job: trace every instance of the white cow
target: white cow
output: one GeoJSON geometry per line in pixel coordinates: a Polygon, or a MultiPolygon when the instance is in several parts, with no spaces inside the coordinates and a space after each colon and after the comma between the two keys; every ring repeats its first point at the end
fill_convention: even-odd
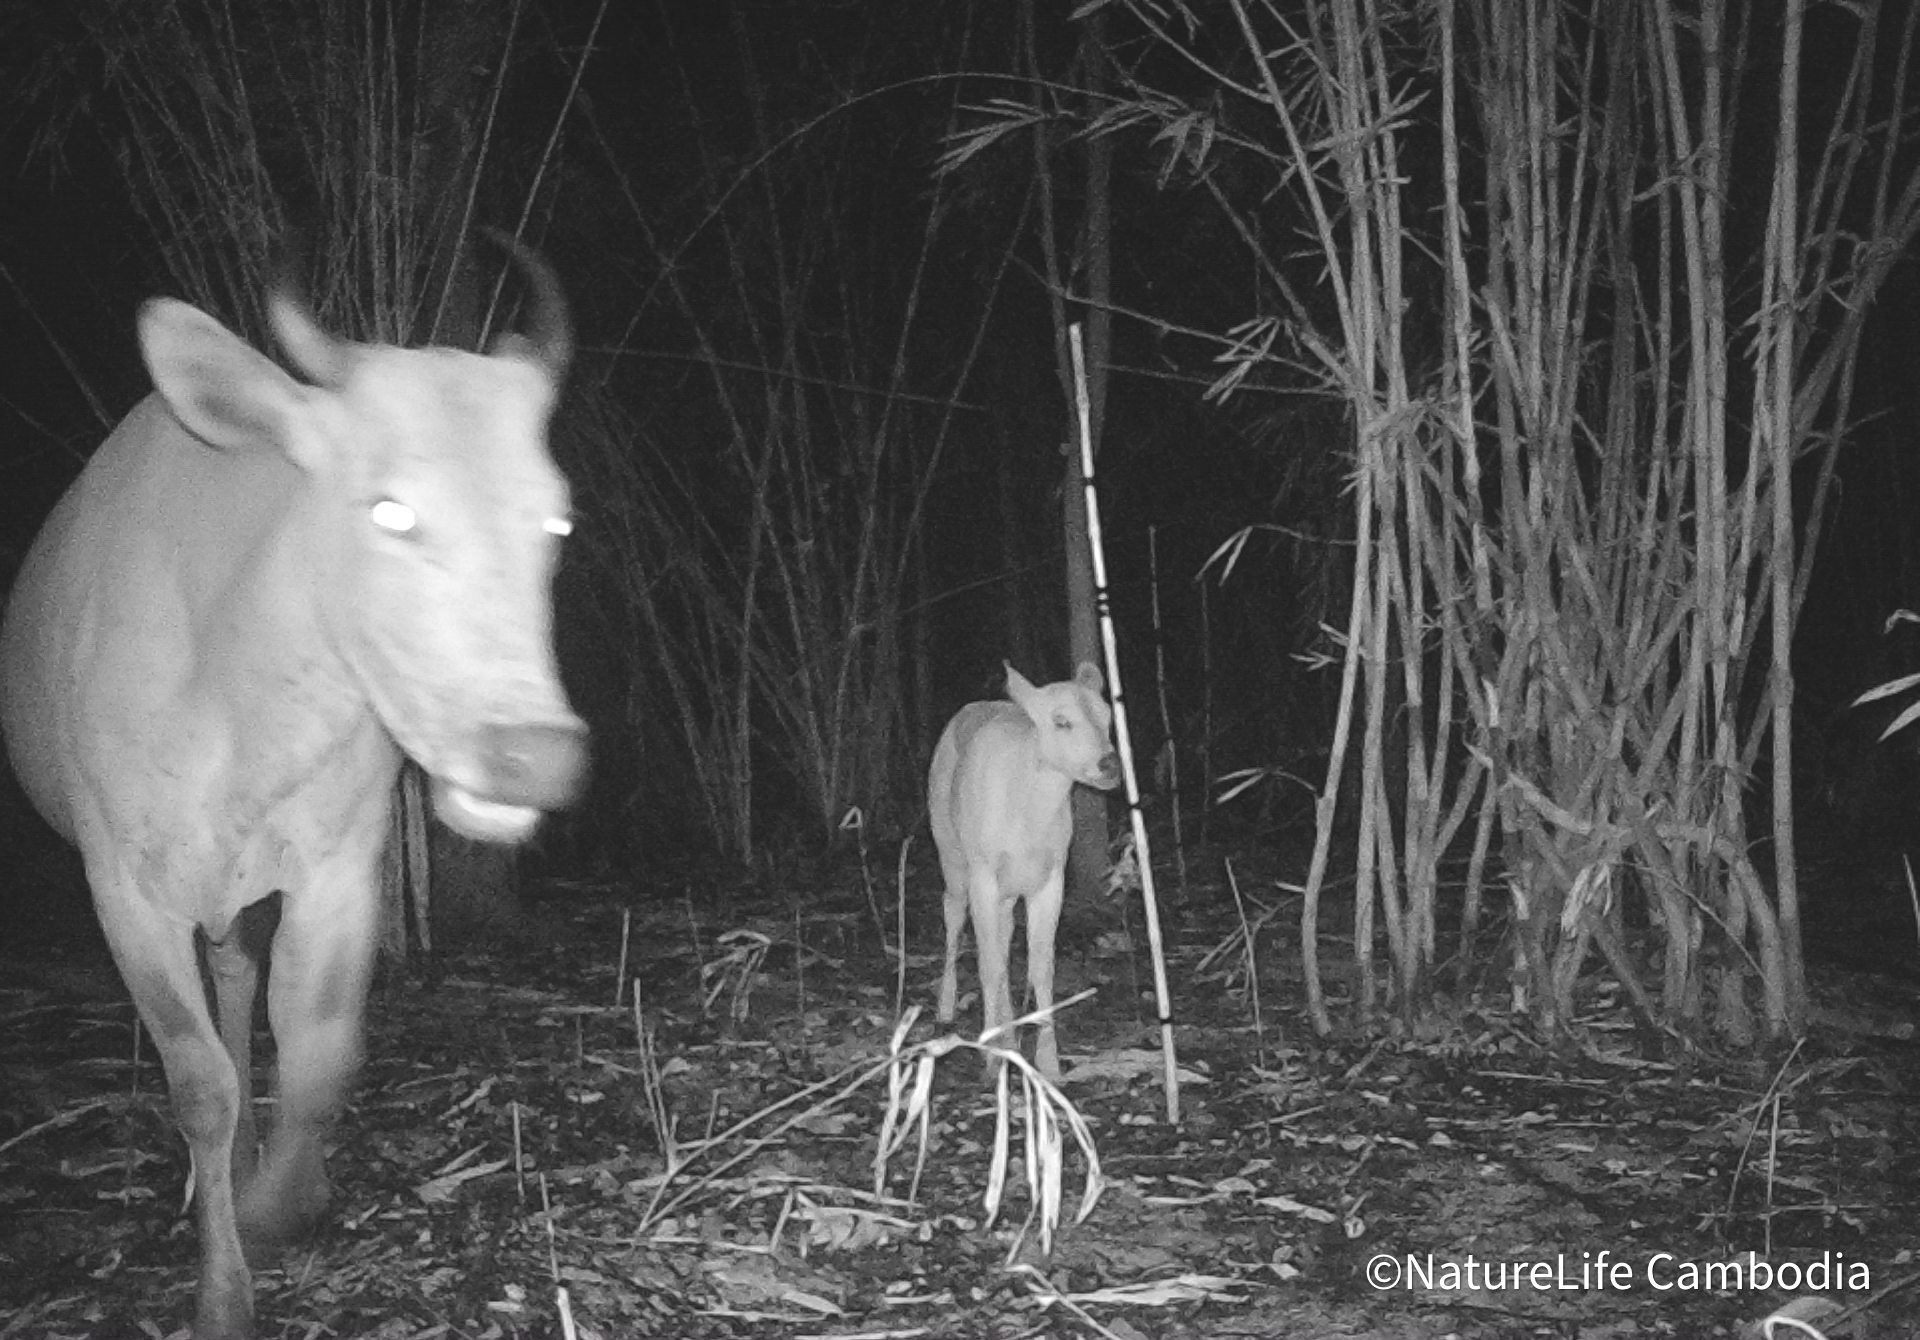
{"type": "Polygon", "coordinates": [[[551,646],[551,575],[570,504],[544,439],[571,343],[558,287],[542,262],[509,243],[531,283],[533,336],[506,336],[490,354],[356,345],[329,338],[284,291],[271,297],[272,325],[305,385],[195,307],[162,298],[142,308],[138,337],[157,390],[119,424],[54,511],[20,571],[0,634],[0,721],[15,770],[39,811],[80,850],[107,941],[163,1060],[175,1112],[193,1153],[202,1256],[195,1333],[203,1340],[251,1336],[254,1307],[248,1261],[309,1224],[328,1200],[321,1142],[358,1060],[390,794],[404,750],[431,776],[438,817],[471,838],[517,842],[582,786],[586,731],[560,688],[551,646]],[[278,1049],[277,1114],[262,1158],[253,1135],[249,1039],[257,970],[237,921],[244,908],[280,892],[268,1005],[278,1049]],[[216,986],[211,1002],[201,983],[201,952],[216,986]]]}

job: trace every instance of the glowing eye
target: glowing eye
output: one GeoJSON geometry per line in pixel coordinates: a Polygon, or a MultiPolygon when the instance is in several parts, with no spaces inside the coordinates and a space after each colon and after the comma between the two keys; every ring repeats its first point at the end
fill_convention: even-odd
{"type": "Polygon", "coordinates": [[[417,515],[411,507],[392,499],[381,499],[372,506],[369,516],[374,525],[392,534],[400,535],[412,532],[417,524],[417,515]]]}
{"type": "Polygon", "coordinates": [[[543,523],[543,529],[550,535],[562,538],[572,535],[573,525],[570,518],[555,516],[546,519],[543,523]]]}

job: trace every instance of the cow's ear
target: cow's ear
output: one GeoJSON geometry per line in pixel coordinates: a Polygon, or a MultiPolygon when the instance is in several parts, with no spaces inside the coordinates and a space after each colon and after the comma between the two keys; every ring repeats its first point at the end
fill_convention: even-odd
{"type": "Polygon", "coordinates": [[[289,287],[282,285],[270,291],[267,307],[270,322],[281,347],[299,372],[315,385],[326,388],[339,388],[345,384],[353,361],[353,346],[329,335],[314,319],[306,303],[289,287]]]}
{"type": "Polygon", "coordinates": [[[303,393],[299,385],[273,362],[206,313],[175,299],[155,299],[142,306],[138,321],[139,343],[156,387],[179,422],[192,433],[215,447],[231,450],[283,449],[303,393]]]}

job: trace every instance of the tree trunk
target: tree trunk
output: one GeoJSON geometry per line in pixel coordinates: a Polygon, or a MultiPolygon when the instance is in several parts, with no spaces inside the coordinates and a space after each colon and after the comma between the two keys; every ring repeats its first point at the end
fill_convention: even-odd
{"type": "MultiPolygon", "coordinates": [[[[1087,279],[1086,354],[1091,445],[1097,461],[1101,448],[1111,340],[1111,138],[1096,134],[1086,139],[1086,210],[1081,247],[1087,279]]],[[[1068,443],[1065,506],[1066,566],[1071,672],[1084,660],[1100,665],[1102,658],[1084,495],[1084,479],[1077,441],[1068,443]]],[[[1070,889],[1075,900],[1083,905],[1099,892],[1108,872],[1107,796],[1084,788],[1074,788],[1074,836],[1069,868],[1070,889]]],[[[1095,11],[1082,27],[1079,61],[1090,98],[1098,102],[1105,86],[1104,11],[1095,11]]]]}

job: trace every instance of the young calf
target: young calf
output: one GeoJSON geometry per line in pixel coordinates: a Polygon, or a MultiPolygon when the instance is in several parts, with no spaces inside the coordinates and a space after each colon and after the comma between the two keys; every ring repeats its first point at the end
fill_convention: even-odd
{"type": "MultiPolygon", "coordinates": [[[[1038,1010],[1052,1007],[1056,931],[1062,905],[1065,861],[1072,834],[1071,789],[1075,782],[1108,791],[1120,780],[1118,761],[1110,743],[1111,709],[1102,698],[1103,678],[1097,666],[1083,661],[1074,679],[1037,688],[1008,663],[1007,690],[1010,701],[968,703],[949,722],[935,750],[929,778],[930,819],[945,878],[946,957],[939,1002],[939,1020],[950,1024],[956,1009],[956,961],[960,936],[972,913],[986,1027],[1003,1026],[1013,1018],[1007,969],[1015,902],[1026,900],[1029,976],[1038,1010]]],[[[1040,1025],[1035,1061],[1043,1074],[1057,1083],[1060,1075],[1055,1029],[1050,1015],[1040,1025]]]]}

